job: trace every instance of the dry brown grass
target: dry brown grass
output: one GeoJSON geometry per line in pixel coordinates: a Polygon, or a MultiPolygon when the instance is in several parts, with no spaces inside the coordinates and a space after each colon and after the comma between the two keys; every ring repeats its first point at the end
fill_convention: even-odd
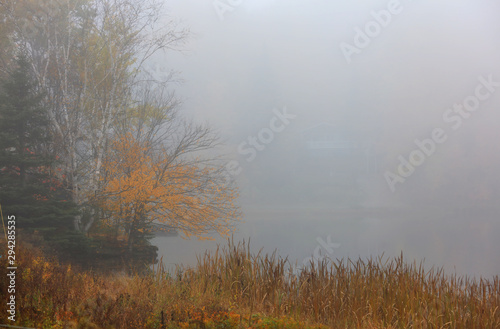
{"type": "MultiPolygon", "coordinates": [[[[476,280],[446,274],[440,269],[425,270],[422,264],[406,263],[402,256],[391,260],[375,259],[351,261],[323,262],[304,270],[297,276],[292,275],[290,262],[275,255],[250,254],[248,244],[229,241],[228,245],[199,257],[196,268],[179,268],[173,273],[168,273],[158,264],[148,276],[100,275],[90,272],[79,272],[50,260],[30,250],[18,249],[18,265],[17,292],[19,325],[43,328],[304,328],[312,324],[338,328],[500,328],[500,282],[498,278],[476,280]]],[[[0,284],[6,288],[6,265],[4,257],[0,266],[0,284]]],[[[5,312],[1,312],[1,323],[8,323],[5,312]]],[[[2,295],[6,295],[6,289],[2,289],[2,295]]]]}
{"type": "Polygon", "coordinates": [[[314,264],[302,271],[298,277],[291,274],[291,267],[287,260],[271,255],[250,255],[249,246],[242,243],[236,245],[230,242],[228,247],[200,258],[196,270],[186,273],[189,281],[198,283],[191,288],[202,294],[210,293],[215,295],[221,292],[230,292],[232,297],[228,302],[236,303],[238,308],[251,312],[262,312],[276,316],[284,315],[325,324],[333,328],[365,328],[369,327],[394,328],[500,328],[500,282],[498,276],[488,280],[482,278],[478,280],[445,274],[442,269],[425,270],[423,264],[405,263],[403,255],[393,260],[374,259],[353,261],[349,260],[314,264]]]}

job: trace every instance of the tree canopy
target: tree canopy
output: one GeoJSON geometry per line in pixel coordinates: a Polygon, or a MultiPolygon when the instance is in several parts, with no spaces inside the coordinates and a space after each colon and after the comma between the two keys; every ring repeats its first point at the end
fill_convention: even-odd
{"type": "MultiPolygon", "coordinates": [[[[116,239],[125,237],[128,247],[132,249],[138,244],[148,245],[152,223],[164,223],[188,236],[206,237],[208,233],[228,234],[240,216],[236,202],[237,188],[225,179],[223,164],[214,150],[218,143],[217,137],[209,127],[197,124],[182,115],[177,98],[170,88],[170,75],[164,80],[159,80],[149,73],[146,65],[156,52],[180,49],[188,36],[188,30],[177,25],[173,20],[167,21],[162,16],[161,2],[154,0],[44,0],[40,1],[24,0],[8,1],[0,0],[0,77],[6,75],[15,57],[24,57],[23,70],[29,70],[31,82],[13,87],[7,100],[32,102],[41,106],[23,106],[32,109],[24,127],[31,139],[25,139],[15,149],[19,154],[19,173],[22,177],[29,166],[30,176],[37,172],[52,175],[49,182],[58,181],[59,199],[77,204],[82,211],[71,216],[76,230],[92,237],[106,235],[116,239]],[[48,154],[58,161],[44,164],[39,154],[48,154]],[[45,149],[34,158],[28,155],[36,149],[45,149]],[[14,96],[14,92],[31,95],[29,99],[14,96]],[[22,144],[37,140],[36,146],[22,144]],[[44,143],[45,137],[50,137],[50,143],[44,143]]],[[[1,147],[3,163],[15,161],[8,140],[15,138],[14,132],[5,130],[5,143],[1,147]]],[[[8,111],[14,111],[12,106],[4,106],[5,115],[15,119],[8,111]]],[[[12,124],[1,120],[7,126],[12,124]]]]}

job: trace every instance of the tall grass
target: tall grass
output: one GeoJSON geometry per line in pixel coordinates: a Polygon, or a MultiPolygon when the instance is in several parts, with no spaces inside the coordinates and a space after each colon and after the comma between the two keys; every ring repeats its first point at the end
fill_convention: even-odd
{"type": "Polygon", "coordinates": [[[207,253],[199,261],[195,270],[186,273],[187,279],[200,285],[192,288],[202,293],[216,294],[222,291],[231,293],[232,299],[240,309],[262,312],[276,316],[284,315],[325,324],[333,328],[363,328],[368,327],[397,328],[500,328],[500,284],[498,276],[490,280],[445,275],[442,269],[425,270],[422,263],[405,263],[403,256],[390,260],[378,259],[329,261],[325,260],[318,264],[312,263],[297,276],[293,275],[291,265],[287,260],[271,255],[250,255],[249,246],[243,243],[235,244],[230,242],[228,248],[218,249],[213,254],[207,253]]]}
{"type": "MultiPolygon", "coordinates": [[[[198,257],[198,264],[193,268],[178,267],[175,271],[167,272],[160,262],[146,275],[105,275],[75,270],[28,250],[18,249],[18,271],[16,295],[18,303],[18,321],[14,324],[40,328],[302,328],[471,328],[500,328],[500,282],[497,276],[488,280],[446,275],[442,269],[425,270],[423,264],[406,262],[402,256],[388,260],[383,259],[323,261],[303,269],[298,275],[294,275],[290,262],[274,254],[250,253],[249,243],[235,243],[231,240],[227,245],[198,257]]],[[[6,263],[2,257],[0,267],[1,294],[6,298],[6,263]]],[[[9,324],[5,312],[0,312],[0,323],[9,324]]]]}

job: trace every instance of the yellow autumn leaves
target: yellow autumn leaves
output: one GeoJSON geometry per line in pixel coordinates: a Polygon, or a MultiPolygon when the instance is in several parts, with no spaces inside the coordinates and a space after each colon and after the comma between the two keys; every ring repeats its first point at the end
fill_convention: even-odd
{"type": "Polygon", "coordinates": [[[230,235],[232,223],[239,219],[239,210],[234,204],[237,194],[235,189],[224,185],[217,178],[217,168],[198,165],[192,162],[184,162],[169,155],[165,149],[154,149],[148,142],[139,140],[131,133],[126,133],[113,140],[108,157],[103,164],[104,174],[101,181],[101,188],[96,200],[105,215],[105,223],[118,226],[129,232],[134,230],[143,233],[150,229],[149,224],[153,222],[165,223],[179,230],[186,236],[194,235],[201,238],[207,233],[216,232],[222,235],[230,235]]]}

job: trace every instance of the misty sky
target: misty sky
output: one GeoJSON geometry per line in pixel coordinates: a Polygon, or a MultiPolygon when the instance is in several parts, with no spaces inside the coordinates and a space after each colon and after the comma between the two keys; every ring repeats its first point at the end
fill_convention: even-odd
{"type": "MultiPolygon", "coordinates": [[[[500,56],[500,3],[492,0],[409,1],[246,0],[240,1],[164,0],[168,15],[191,29],[192,35],[183,54],[171,52],[154,58],[151,65],[156,74],[172,69],[185,81],[174,88],[183,101],[183,111],[200,122],[209,122],[226,141],[230,158],[239,162],[245,171],[237,177],[245,198],[251,194],[253,210],[263,198],[272,206],[274,199],[267,195],[259,199],[259,195],[270,189],[281,205],[296,205],[285,192],[307,181],[299,166],[289,169],[302,154],[298,147],[304,132],[322,123],[328,123],[333,131],[355,134],[365,143],[370,142],[377,157],[377,170],[368,177],[355,177],[355,184],[363,185],[363,201],[338,201],[332,208],[404,206],[413,203],[423,206],[432,203],[440,215],[429,215],[423,208],[421,216],[413,210],[399,222],[377,215],[347,224],[346,219],[336,217],[341,231],[355,236],[348,241],[341,241],[341,255],[350,255],[370,244],[396,252],[406,247],[412,257],[435,256],[434,263],[456,267],[463,272],[489,275],[500,272],[497,262],[500,246],[493,234],[499,227],[497,219],[483,213],[483,204],[493,205],[499,195],[500,145],[497,132],[500,127],[500,56]],[[414,141],[432,138],[435,129],[440,129],[442,140],[411,176],[393,185],[392,192],[385,175],[389,172],[397,174],[401,156],[407,159],[417,147],[414,141]],[[269,126],[276,110],[285,108],[296,117],[250,160],[237,149],[239,145],[269,126]],[[477,97],[478,87],[482,98],[473,111],[456,112],[454,107],[477,97]],[[466,199],[475,210],[466,214],[460,209],[466,199]],[[429,225],[415,223],[423,216],[429,225]],[[359,36],[360,30],[373,36],[359,36]],[[478,263],[471,262],[467,257],[474,257],[478,263]],[[451,217],[460,214],[456,223],[451,217]],[[293,178],[296,185],[286,184],[293,178]],[[396,235],[395,243],[387,242],[396,235]],[[283,189],[273,189],[277,183],[283,189]],[[361,40],[363,47],[355,47],[361,40]],[[347,46],[352,52],[346,55],[347,46]]],[[[298,259],[315,247],[318,231],[301,238],[306,249],[295,253],[298,259]]],[[[317,206],[312,197],[301,203],[302,217],[293,218],[297,223],[307,220],[307,210],[317,206]]],[[[254,218],[248,217],[243,236],[254,234],[258,245],[260,231],[251,229],[254,218]]],[[[268,248],[287,247],[287,243],[261,238],[268,248]]],[[[345,200],[332,192],[337,200],[345,200]]],[[[329,220],[326,215],[318,223],[329,220]]],[[[273,228],[265,230],[272,236],[273,228]]]]}
{"type": "Polygon", "coordinates": [[[226,11],[221,22],[211,1],[180,0],[165,2],[172,18],[180,19],[192,30],[193,36],[187,48],[188,55],[179,59],[175,54],[169,54],[161,65],[181,71],[185,84],[177,89],[185,99],[186,108],[222,127],[228,135],[236,134],[244,127],[251,132],[254,125],[258,127],[259,117],[268,114],[273,107],[287,106],[300,116],[300,128],[320,122],[340,123],[355,117],[358,124],[378,124],[389,127],[408,125],[416,126],[439,124],[440,116],[445,108],[469,95],[479,75],[500,75],[499,57],[500,43],[497,34],[500,29],[500,3],[493,1],[408,1],[400,1],[401,14],[392,16],[392,21],[348,64],[339,46],[343,42],[353,44],[356,27],[362,28],[373,19],[370,13],[386,9],[390,1],[365,1],[361,4],[347,1],[293,1],[245,0],[232,11],[226,11]]]}

